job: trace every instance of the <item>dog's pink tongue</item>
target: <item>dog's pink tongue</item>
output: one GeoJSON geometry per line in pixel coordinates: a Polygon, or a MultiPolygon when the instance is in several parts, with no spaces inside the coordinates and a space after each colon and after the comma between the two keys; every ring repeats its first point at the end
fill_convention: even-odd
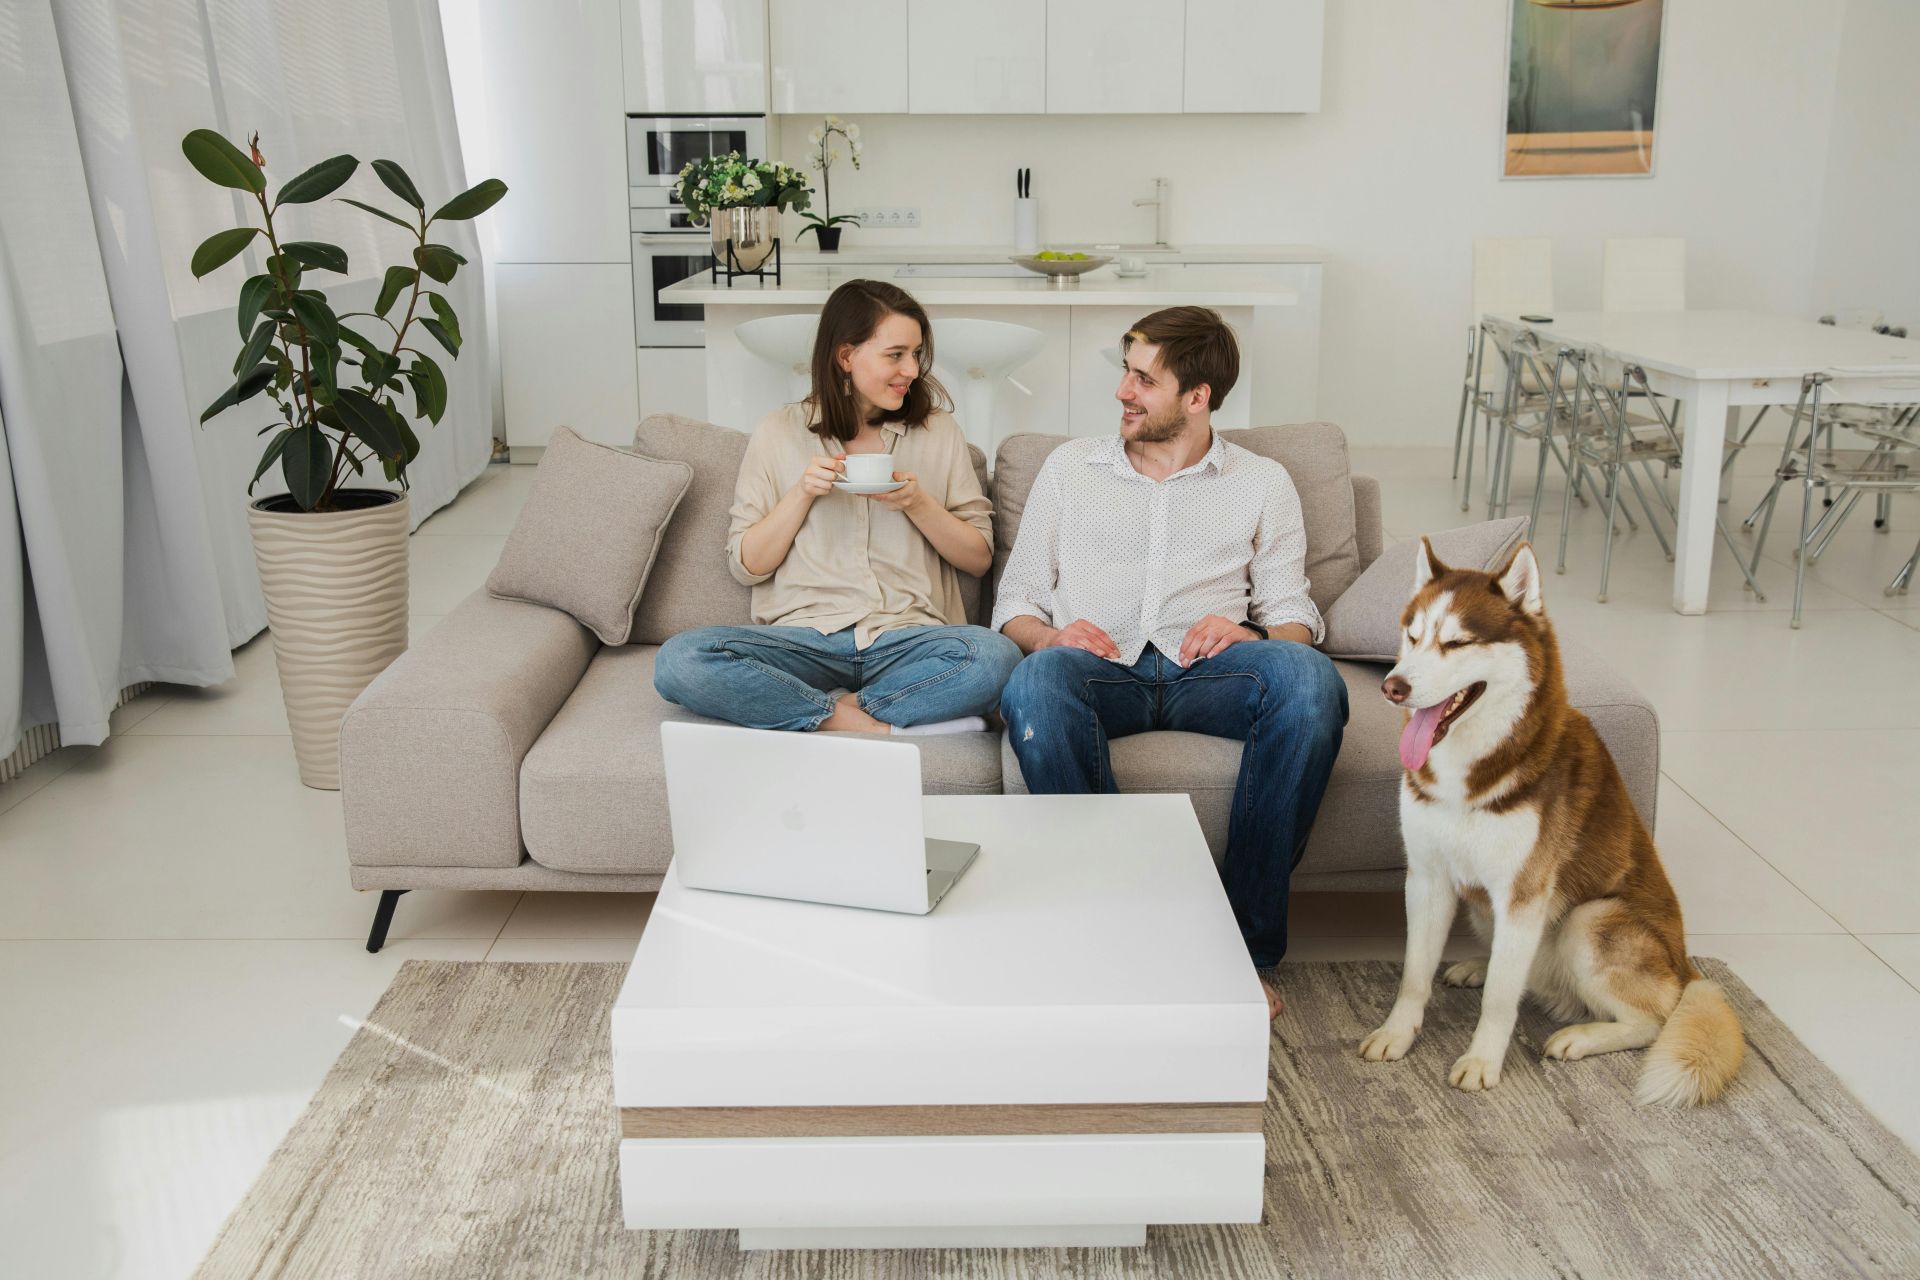
{"type": "Polygon", "coordinates": [[[1443,701],[1432,706],[1414,710],[1404,728],[1399,744],[1399,758],[1408,771],[1417,771],[1424,765],[1432,747],[1437,729],[1448,703],[1443,701]]]}

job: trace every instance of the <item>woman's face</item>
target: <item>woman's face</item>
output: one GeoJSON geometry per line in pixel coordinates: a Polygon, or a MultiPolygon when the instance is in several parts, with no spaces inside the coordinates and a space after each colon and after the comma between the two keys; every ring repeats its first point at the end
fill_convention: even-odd
{"type": "Polygon", "coordinates": [[[892,411],[901,407],[912,384],[921,374],[922,333],[919,324],[910,317],[894,313],[886,316],[866,343],[842,346],[838,359],[840,368],[850,378],[865,418],[867,410],[892,411]]]}

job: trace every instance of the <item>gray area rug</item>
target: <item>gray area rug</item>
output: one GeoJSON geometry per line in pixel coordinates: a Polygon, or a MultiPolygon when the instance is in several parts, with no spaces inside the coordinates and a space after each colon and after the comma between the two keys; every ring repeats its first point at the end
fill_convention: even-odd
{"type": "Polygon", "coordinates": [[[732,1232],[627,1232],[620,1223],[607,1016],[625,971],[622,964],[407,963],[212,1246],[202,1276],[473,1277],[1007,1277],[1557,1277],[1920,1276],[1920,1161],[1846,1093],[1835,1077],[1718,962],[1699,962],[1725,986],[1747,1029],[1751,1051],[1741,1079],[1721,1103],[1688,1113],[1636,1109],[1629,1100],[1640,1054],[1615,1054],[1568,1065],[1538,1058],[1549,1022],[1529,1010],[1497,1091],[1469,1096],[1447,1088],[1443,1074],[1468,1040],[1480,993],[1439,989],[1422,1040],[1401,1064],[1363,1063],[1354,1048],[1389,1006],[1398,966],[1381,961],[1288,966],[1288,1007],[1274,1040],[1266,1118],[1266,1220],[1259,1226],[1151,1227],[1145,1249],[737,1253],[732,1232]]]}

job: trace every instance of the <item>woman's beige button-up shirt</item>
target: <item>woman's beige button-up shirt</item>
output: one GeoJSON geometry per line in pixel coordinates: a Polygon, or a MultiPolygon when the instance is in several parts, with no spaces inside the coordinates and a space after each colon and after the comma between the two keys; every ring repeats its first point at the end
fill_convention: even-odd
{"type": "MultiPolygon", "coordinates": [[[[826,635],[852,625],[858,648],[866,649],[881,632],[904,627],[966,624],[957,570],[946,562],[905,515],[863,497],[836,491],[815,500],[784,561],[770,575],[749,573],[740,553],[745,532],[765,517],[799,479],[813,458],[842,451],[808,429],[809,411],[804,405],[789,405],[768,415],[753,433],[738,476],[727,547],[730,570],[738,581],[753,587],[751,610],[755,624],[808,626],[826,635]]],[[[897,471],[914,473],[922,489],[992,542],[991,505],[981,490],[961,429],[949,413],[935,411],[921,428],[890,422],[881,426],[897,471]]]]}

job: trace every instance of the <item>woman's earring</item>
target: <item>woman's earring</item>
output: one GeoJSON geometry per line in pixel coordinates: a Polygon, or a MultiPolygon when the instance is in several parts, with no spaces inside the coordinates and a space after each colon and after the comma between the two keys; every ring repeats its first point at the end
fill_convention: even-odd
{"type": "Polygon", "coordinates": [[[850,377],[843,375],[842,384],[842,392],[844,397],[850,397],[852,393],[852,389],[850,377]]]}

